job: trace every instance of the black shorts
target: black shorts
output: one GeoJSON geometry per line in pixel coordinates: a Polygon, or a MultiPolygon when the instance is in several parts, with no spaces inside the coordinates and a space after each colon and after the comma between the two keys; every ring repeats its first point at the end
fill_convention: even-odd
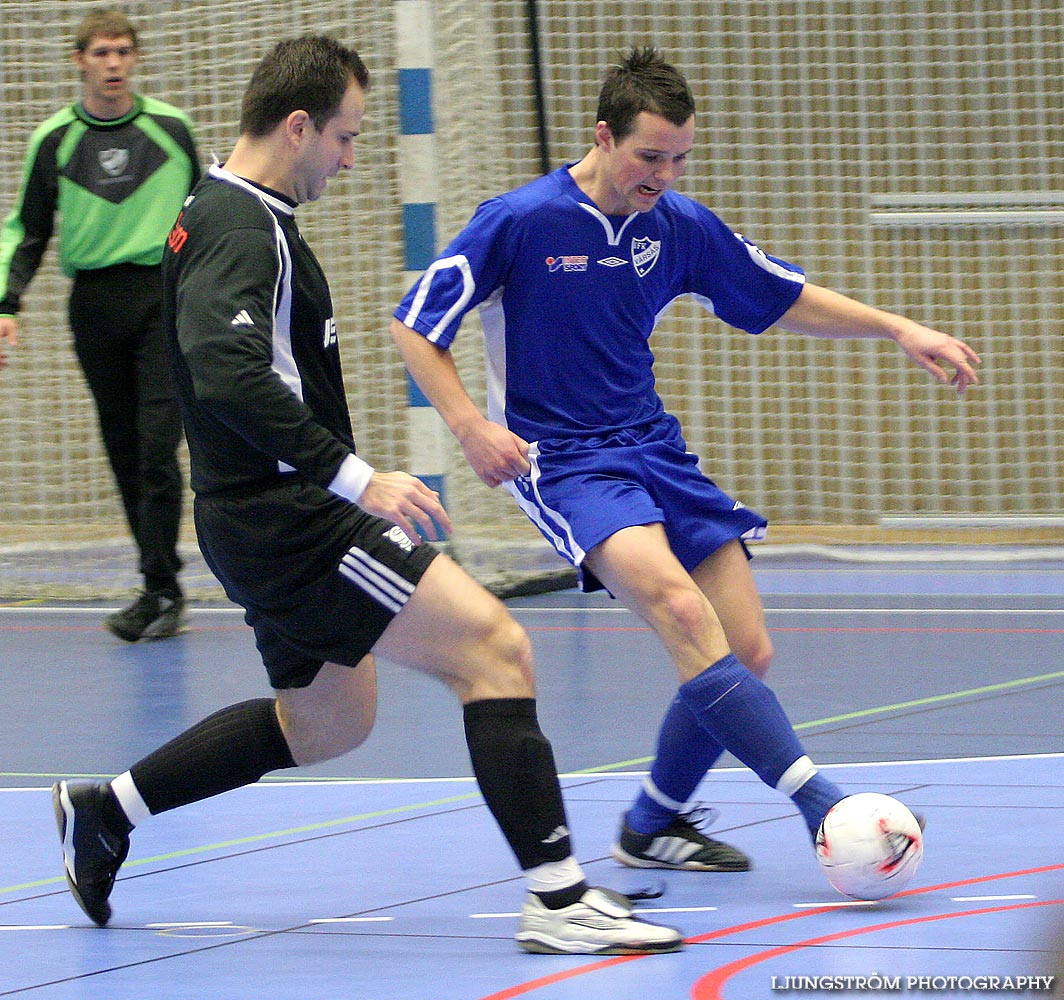
{"type": "Polygon", "coordinates": [[[194,508],[196,529],[203,556],[231,600],[245,608],[245,620],[254,629],[257,645],[274,689],[304,687],[311,683],[325,661],[355,666],[370,652],[393,617],[400,611],[438,551],[428,544],[412,545],[400,528],[293,475],[276,484],[244,493],[196,497],[194,508]]]}

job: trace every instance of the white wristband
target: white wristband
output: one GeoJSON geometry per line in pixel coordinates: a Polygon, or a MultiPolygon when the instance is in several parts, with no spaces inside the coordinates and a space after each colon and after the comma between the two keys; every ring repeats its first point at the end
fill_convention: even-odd
{"type": "Polygon", "coordinates": [[[353,503],[358,503],[374,472],[374,468],[356,455],[350,454],[343,461],[335,477],[329,485],[328,489],[335,494],[353,503]]]}

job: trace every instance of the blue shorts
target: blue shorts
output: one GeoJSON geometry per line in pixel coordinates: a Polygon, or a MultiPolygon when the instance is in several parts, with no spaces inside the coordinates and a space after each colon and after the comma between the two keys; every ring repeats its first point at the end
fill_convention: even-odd
{"type": "Polygon", "coordinates": [[[595,437],[540,440],[529,445],[530,474],[507,484],[520,506],[560,555],[579,569],[581,588],[589,592],[604,587],[583,564],[589,550],[623,528],[662,522],[672,551],[689,572],[729,540],[763,538],[768,521],[722,491],[699,470],[698,457],[687,451],[677,419],[667,414],[652,424],[595,437]]]}

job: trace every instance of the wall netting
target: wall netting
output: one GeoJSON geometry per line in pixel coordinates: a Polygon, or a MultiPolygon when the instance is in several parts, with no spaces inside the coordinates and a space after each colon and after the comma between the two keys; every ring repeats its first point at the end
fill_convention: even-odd
{"type": "MultiPolygon", "coordinates": [[[[597,91],[604,69],[631,44],[656,44],[686,73],[699,103],[697,143],[681,186],[770,253],[801,263],[812,280],[968,339],[983,357],[982,384],[959,400],[888,345],[868,342],[829,343],[772,330],[756,338],[728,329],[690,303],[677,303],[654,334],[659,388],[713,479],[771,518],[771,541],[935,540],[1057,542],[1064,509],[1064,391],[1061,387],[1064,235],[1064,125],[1058,105],[1064,86],[1064,17],[1056,4],[944,0],[933,5],[874,0],[773,3],[540,1],[537,9],[550,163],[579,159],[591,140],[597,91]],[[943,525],[938,534],[905,529],[907,522],[943,525]]],[[[397,169],[398,124],[393,4],[371,0],[318,0],[314,2],[121,3],[143,33],[139,89],[184,107],[193,116],[203,157],[224,160],[233,142],[242,90],[257,59],[277,39],[310,30],[334,34],[358,48],[375,79],[355,170],[333,181],[321,202],[300,209],[301,227],[322,260],[333,287],[359,453],[381,469],[406,465],[406,382],[386,329],[391,310],[403,291],[403,242],[397,169]]],[[[25,300],[20,344],[0,383],[0,596],[56,591],[69,576],[77,592],[110,593],[129,584],[128,540],[65,323],[66,283],[50,254],[25,300]],[[124,550],[115,573],[98,548],[111,543],[124,550]],[[32,582],[21,571],[36,559],[32,582]]],[[[526,2],[514,0],[434,0],[432,9],[439,239],[445,243],[483,198],[536,176],[541,163],[526,2]]],[[[66,0],[0,1],[0,99],[5,110],[0,202],[6,214],[16,194],[26,142],[35,126],[79,91],[69,52],[73,27],[86,8],[66,0]]],[[[545,548],[505,496],[476,482],[456,450],[447,487],[458,553],[481,577],[504,563],[540,562],[545,548]]],[[[471,318],[454,349],[468,383],[481,398],[479,325],[471,318]]]]}

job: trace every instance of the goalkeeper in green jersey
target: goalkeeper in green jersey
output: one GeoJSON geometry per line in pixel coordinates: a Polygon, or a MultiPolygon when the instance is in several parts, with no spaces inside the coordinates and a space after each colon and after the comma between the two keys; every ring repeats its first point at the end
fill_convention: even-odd
{"type": "Polygon", "coordinates": [[[124,14],[97,9],[85,17],[76,34],[72,56],[83,82],[81,98],[44,121],[31,136],[16,200],[0,231],[0,369],[18,342],[17,316],[24,292],[37,271],[58,219],[57,253],[62,270],[72,281],[68,310],[75,351],[95,401],[102,438],[138,552],[144,588],[133,603],[107,618],[107,628],[126,641],[170,636],[182,630],[185,601],[177,579],[181,564],[177,549],[182,502],[182,484],[177,452],[182,432],[160,324],[161,281],[159,267],[166,238],[184,200],[201,174],[188,116],[172,106],[135,92],[130,82],[140,56],[136,30],[124,14]]]}

